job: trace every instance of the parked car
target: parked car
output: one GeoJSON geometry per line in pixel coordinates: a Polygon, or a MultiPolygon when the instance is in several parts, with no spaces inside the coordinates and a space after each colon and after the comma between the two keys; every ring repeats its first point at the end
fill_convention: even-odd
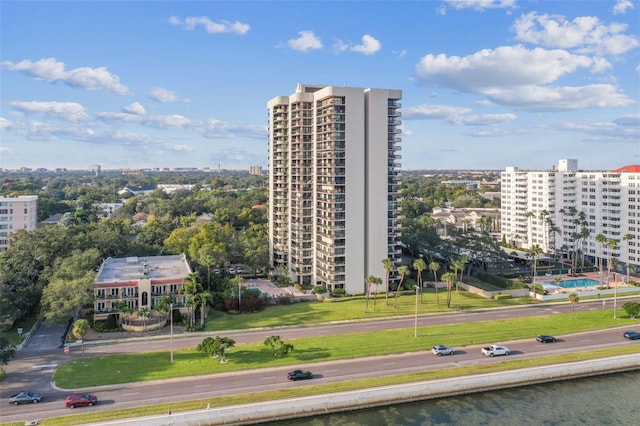
{"type": "Polygon", "coordinates": [[[310,371],[298,370],[294,370],[287,373],[287,376],[289,380],[294,380],[292,381],[299,380],[310,379],[314,376],[313,375],[310,371]]]}
{"type": "Polygon", "coordinates": [[[21,391],[9,397],[9,402],[14,405],[29,403],[39,403],[42,398],[42,394],[36,392],[26,391],[21,391]]]}
{"type": "Polygon", "coordinates": [[[96,396],[88,394],[75,394],[67,396],[65,404],[67,408],[72,408],[86,406],[92,406],[97,404],[98,400],[96,396]]]}
{"type": "Polygon", "coordinates": [[[640,338],[640,332],[634,331],[625,331],[623,334],[624,337],[630,340],[639,340],[640,338]]]}
{"type": "Polygon", "coordinates": [[[447,355],[453,355],[455,352],[454,348],[443,345],[436,345],[432,347],[432,352],[433,354],[438,356],[447,355]]]}
{"type": "Polygon", "coordinates": [[[482,348],[482,354],[486,356],[490,356],[490,357],[502,355],[509,355],[510,351],[508,347],[493,344],[488,347],[486,347],[482,348]]]}
{"type": "Polygon", "coordinates": [[[536,339],[537,341],[543,343],[553,343],[557,342],[557,339],[555,337],[548,335],[540,335],[536,337],[536,339]]]}

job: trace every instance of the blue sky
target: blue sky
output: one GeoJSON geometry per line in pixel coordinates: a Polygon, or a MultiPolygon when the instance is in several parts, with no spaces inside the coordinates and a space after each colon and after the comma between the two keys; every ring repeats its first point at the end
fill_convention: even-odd
{"type": "Polygon", "coordinates": [[[1,1],[0,6],[0,168],[32,167],[83,169],[99,163],[104,169],[150,167],[205,167],[237,169],[268,164],[267,101],[273,97],[291,95],[298,83],[402,90],[402,169],[460,169],[549,168],[561,158],[578,158],[581,169],[611,169],[640,162],[640,2],[636,0],[600,0],[300,1],[1,1]]]}

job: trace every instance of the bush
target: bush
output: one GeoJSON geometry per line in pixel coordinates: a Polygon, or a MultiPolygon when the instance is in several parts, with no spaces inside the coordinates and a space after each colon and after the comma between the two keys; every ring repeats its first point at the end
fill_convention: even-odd
{"type": "Polygon", "coordinates": [[[326,293],[326,288],[323,286],[314,286],[312,291],[316,294],[322,294],[326,293]]]}
{"type": "Polygon", "coordinates": [[[337,297],[344,297],[346,294],[346,290],[342,288],[337,288],[333,290],[332,295],[332,296],[337,297]]]}
{"type": "Polygon", "coordinates": [[[636,302],[625,302],[622,307],[625,311],[632,319],[638,317],[640,314],[640,303],[636,302]]]}
{"type": "Polygon", "coordinates": [[[512,297],[512,295],[507,293],[505,294],[502,293],[494,295],[494,299],[496,300],[511,299],[512,297]]]}

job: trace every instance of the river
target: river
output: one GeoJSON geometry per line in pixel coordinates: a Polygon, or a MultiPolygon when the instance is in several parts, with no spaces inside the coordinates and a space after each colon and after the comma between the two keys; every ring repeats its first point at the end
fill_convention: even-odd
{"type": "Polygon", "coordinates": [[[640,371],[622,373],[529,386],[397,405],[291,420],[267,423],[271,426],[382,426],[481,425],[502,426],[537,425],[632,426],[640,424],[640,371]]]}

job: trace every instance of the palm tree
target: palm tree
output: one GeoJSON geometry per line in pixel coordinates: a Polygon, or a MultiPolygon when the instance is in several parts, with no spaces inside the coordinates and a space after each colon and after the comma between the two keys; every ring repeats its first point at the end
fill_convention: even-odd
{"type": "Polygon", "coordinates": [[[386,301],[386,306],[388,306],[389,300],[388,295],[389,297],[390,287],[390,277],[392,272],[394,268],[394,264],[391,259],[387,258],[386,258],[382,260],[382,262],[383,266],[386,271],[386,293],[385,297],[386,301]]]}
{"type": "Polygon", "coordinates": [[[208,291],[204,291],[196,294],[197,301],[200,306],[200,312],[201,316],[200,321],[200,328],[204,328],[205,319],[207,315],[207,307],[209,303],[213,301],[213,294],[208,291]]]}
{"type": "MultiPolygon", "coordinates": [[[[614,239],[607,239],[606,244],[609,250],[608,256],[607,267],[607,283],[609,288],[609,284],[611,275],[611,267],[613,263],[613,252],[617,247],[618,240],[614,239]]],[[[614,293],[613,314],[613,318],[616,319],[617,301],[617,285],[614,281],[614,293]]]]}
{"type": "Polygon", "coordinates": [[[438,283],[437,277],[437,273],[440,267],[439,263],[435,261],[434,261],[429,264],[429,268],[430,268],[434,275],[434,283],[436,298],[437,305],[439,306],[439,301],[438,288],[437,281],[438,283]]]}
{"type": "Polygon", "coordinates": [[[378,290],[378,286],[382,283],[382,279],[374,276],[373,278],[372,276],[372,285],[374,285],[374,294],[373,309],[375,312],[376,307],[377,295],[378,290]]]}
{"type": "Polygon", "coordinates": [[[82,350],[83,364],[84,362],[84,342],[83,337],[86,335],[90,328],[89,322],[85,319],[80,319],[75,321],[72,327],[72,335],[77,339],[82,341],[82,350]]]}
{"type": "Polygon", "coordinates": [[[599,273],[602,280],[603,277],[603,258],[604,254],[603,251],[603,247],[607,240],[606,236],[600,233],[596,235],[595,239],[596,241],[599,245],[600,250],[600,255],[598,259],[599,263],[599,273]]]}
{"type": "Polygon", "coordinates": [[[579,300],[579,296],[578,294],[574,292],[569,295],[568,299],[572,306],[572,312],[574,316],[574,318],[576,318],[575,313],[575,305],[578,304],[579,300]]]}
{"type": "Polygon", "coordinates": [[[631,267],[629,260],[629,241],[630,241],[634,238],[632,234],[627,233],[623,236],[623,240],[626,241],[627,256],[626,267],[626,281],[627,285],[629,285],[630,279],[630,265],[631,267]]]}
{"type": "Polygon", "coordinates": [[[207,267],[207,289],[210,290],[211,288],[211,267],[215,264],[215,260],[213,256],[209,254],[206,255],[201,258],[201,262],[207,267]]]}
{"type": "Polygon", "coordinates": [[[147,321],[151,316],[151,309],[147,306],[140,308],[138,311],[138,316],[143,318],[143,323],[144,329],[146,329],[147,321]]]}
{"type": "Polygon", "coordinates": [[[450,272],[448,272],[442,275],[442,279],[447,283],[447,298],[446,302],[447,304],[447,308],[450,308],[451,300],[451,296],[453,284],[456,280],[457,279],[457,275],[450,272]]]}
{"type": "Polygon", "coordinates": [[[422,288],[423,284],[422,275],[422,271],[426,269],[427,267],[426,262],[421,258],[418,259],[413,262],[413,267],[417,272],[417,285],[418,285],[421,297],[420,298],[421,304],[422,302],[422,288]]]}
{"type": "Polygon", "coordinates": [[[365,313],[369,312],[368,311],[368,308],[369,300],[371,292],[371,287],[373,283],[375,277],[371,275],[370,275],[365,279],[366,287],[366,296],[365,313]]]}
{"type": "Polygon", "coordinates": [[[534,212],[532,211],[527,211],[524,215],[528,220],[527,244],[531,246],[533,239],[532,221],[535,216],[536,216],[534,212]]]}
{"type": "Polygon", "coordinates": [[[462,275],[464,267],[464,264],[461,259],[459,259],[452,262],[451,262],[450,266],[449,266],[452,271],[453,269],[454,274],[456,277],[456,290],[459,291],[459,283],[462,279],[462,275]],[[460,272],[460,276],[458,279],[458,270],[460,272]]]}
{"type": "Polygon", "coordinates": [[[543,250],[537,243],[530,248],[526,251],[531,255],[533,262],[533,267],[532,271],[533,273],[532,278],[532,282],[536,280],[535,279],[537,272],[537,260],[539,255],[543,253],[543,250]]]}
{"type": "Polygon", "coordinates": [[[407,265],[403,265],[398,269],[398,273],[400,274],[400,278],[401,277],[396,290],[395,296],[394,303],[393,307],[396,308],[397,301],[399,294],[400,289],[403,283],[406,276],[410,273],[410,269],[407,265]]]}
{"type": "Polygon", "coordinates": [[[183,284],[182,293],[186,295],[186,301],[189,308],[190,320],[190,325],[192,328],[195,327],[195,317],[194,312],[197,305],[196,293],[197,295],[200,289],[200,285],[198,281],[198,275],[195,273],[190,273],[185,279],[183,284]]]}

